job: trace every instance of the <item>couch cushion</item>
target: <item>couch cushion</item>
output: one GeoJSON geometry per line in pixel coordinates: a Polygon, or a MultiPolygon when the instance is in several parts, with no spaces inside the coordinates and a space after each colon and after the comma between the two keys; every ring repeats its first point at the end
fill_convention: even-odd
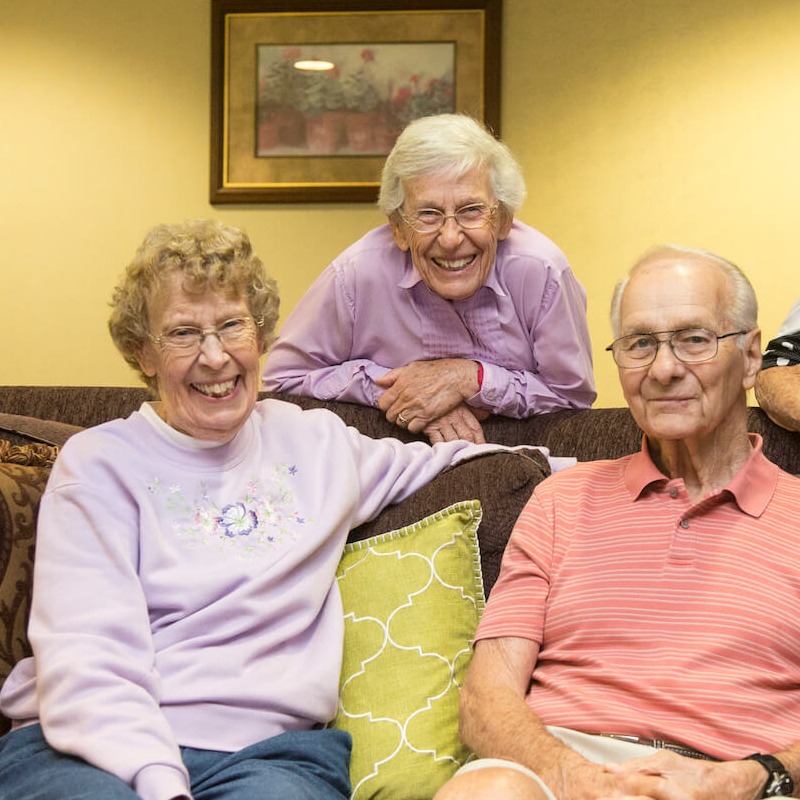
{"type": "Polygon", "coordinates": [[[541,451],[531,448],[518,451],[501,451],[484,455],[465,461],[442,473],[405,501],[387,508],[375,519],[352,530],[348,541],[356,541],[409,525],[456,502],[474,499],[480,500],[483,511],[483,520],[478,532],[484,586],[487,597],[496,580],[505,546],[514,524],[536,485],[549,474],[549,466],[541,451]]]}
{"type": "Polygon", "coordinates": [[[14,414],[0,413],[0,438],[18,445],[33,443],[42,443],[57,446],[62,446],[70,436],[83,429],[81,427],[52,420],[48,420],[14,414]]]}
{"type": "MultiPolygon", "coordinates": [[[[8,441],[0,440],[0,686],[16,662],[30,654],[27,631],[33,572],[33,560],[35,545],[35,526],[38,507],[57,449],[43,445],[14,446],[8,441]]],[[[10,723],[0,716],[0,735],[8,730],[10,723]]]]}
{"type": "Polygon", "coordinates": [[[337,573],[345,615],[344,659],[341,679],[339,713],[332,726],[349,731],[353,737],[351,772],[354,799],[401,797],[405,800],[427,800],[471,755],[458,739],[458,694],[471,654],[471,642],[484,604],[476,530],[481,518],[480,503],[473,500],[456,504],[404,528],[348,544],[337,573]]]}

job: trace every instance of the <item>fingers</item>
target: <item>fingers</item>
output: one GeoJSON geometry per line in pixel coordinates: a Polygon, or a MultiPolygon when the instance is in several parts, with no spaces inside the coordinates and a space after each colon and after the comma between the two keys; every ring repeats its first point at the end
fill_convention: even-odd
{"type": "Polygon", "coordinates": [[[481,434],[480,440],[471,432],[458,433],[452,426],[444,427],[438,427],[428,426],[424,431],[432,444],[451,441],[463,440],[476,444],[485,443],[481,434]]]}
{"type": "Polygon", "coordinates": [[[421,428],[432,443],[443,441],[465,440],[477,444],[485,443],[485,439],[481,425],[468,406],[460,406],[455,409],[421,428]]]}
{"type": "Polygon", "coordinates": [[[385,414],[387,420],[392,423],[413,433],[420,433],[424,431],[428,421],[420,417],[416,416],[413,410],[406,409],[398,413],[391,407],[385,414]]]}
{"type": "Polygon", "coordinates": [[[447,441],[444,436],[440,429],[430,426],[425,429],[425,433],[428,437],[431,444],[435,444],[441,442],[447,441]]]}
{"type": "Polygon", "coordinates": [[[395,368],[374,379],[375,383],[383,388],[387,388],[394,384],[401,372],[402,368],[395,368]]]}
{"type": "Polygon", "coordinates": [[[612,797],[608,797],[596,798],[596,800],[656,800],[652,796],[638,795],[626,795],[622,796],[616,795],[612,797]]]}

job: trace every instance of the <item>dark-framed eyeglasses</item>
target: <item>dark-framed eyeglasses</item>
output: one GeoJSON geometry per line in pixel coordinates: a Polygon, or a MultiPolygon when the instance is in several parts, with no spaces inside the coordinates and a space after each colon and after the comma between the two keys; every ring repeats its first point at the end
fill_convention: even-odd
{"type": "Polygon", "coordinates": [[[442,229],[448,219],[454,219],[457,225],[463,229],[477,229],[485,226],[496,212],[499,206],[497,203],[491,206],[481,203],[472,203],[458,209],[452,214],[446,214],[441,210],[433,208],[421,208],[409,214],[399,211],[400,216],[410,228],[419,233],[426,234],[437,233],[442,229]]]}
{"type": "Polygon", "coordinates": [[[207,336],[212,335],[216,337],[223,348],[227,351],[253,341],[256,329],[264,324],[263,318],[255,319],[249,316],[228,319],[215,327],[203,329],[193,326],[177,326],[157,334],[148,334],[149,338],[163,351],[173,352],[182,355],[196,355],[200,350],[207,336]]]}
{"type": "Polygon", "coordinates": [[[621,337],[604,349],[611,352],[617,365],[622,368],[635,368],[648,366],[655,360],[659,347],[663,344],[668,344],[676,358],[685,363],[700,363],[714,358],[718,352],[719,340],[747,333],[747,331],[741,330],[719,335],[713,331],[702,328],[688,328],[676,330],[634,334],[621,337]]]}

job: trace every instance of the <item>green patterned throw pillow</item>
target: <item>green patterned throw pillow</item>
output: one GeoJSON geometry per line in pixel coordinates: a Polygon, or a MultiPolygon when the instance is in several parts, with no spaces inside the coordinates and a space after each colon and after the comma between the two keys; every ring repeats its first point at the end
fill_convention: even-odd
{"type": "Polygon", "coordinates": [[[407,527],[347,545],[337,573],[345,614],[345,637],[339,713],[332,726],[349,731],[354,739],[351,767],[354,800],[427,800],[471,755],[458,739],[458,694],[471,654],[471,643],[484,602],[477,533],[482,511],[478,500],[460,502],[407,527]]]}

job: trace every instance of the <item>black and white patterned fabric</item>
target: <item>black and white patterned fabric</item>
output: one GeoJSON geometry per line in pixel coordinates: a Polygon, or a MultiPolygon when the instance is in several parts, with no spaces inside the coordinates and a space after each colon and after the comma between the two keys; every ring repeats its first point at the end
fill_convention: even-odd
{"type": "Polygon", "coordinates": [[[762,363],[762,369],[779,366],[800,365],[800,330],[794,333],[787,335],[780,335],[769,342],[763,356],[762,363]]]}
{"type": "Polygon", "coordinates": [[[800,299],[798,299],[784,321],[776,337],[768,343],[762,359],[762,369],[778,366],[790,366],[800,364],[800,299]]]}

